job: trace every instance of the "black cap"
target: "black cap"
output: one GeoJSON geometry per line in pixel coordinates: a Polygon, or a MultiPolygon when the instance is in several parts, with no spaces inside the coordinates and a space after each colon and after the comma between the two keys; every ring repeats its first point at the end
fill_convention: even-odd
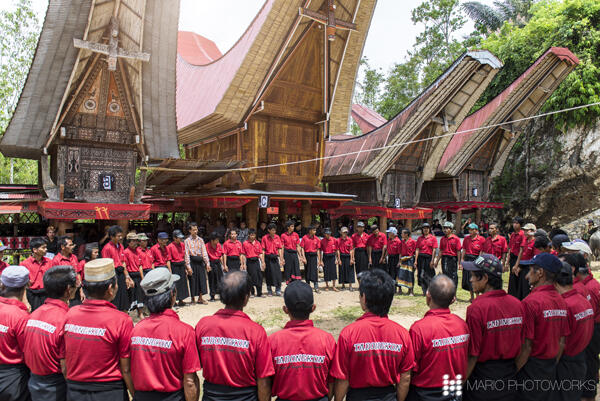
{"type": "Polygon", "coordinates": [[[545,252],[534,256],[533,260],[521,261],[520,264],[525,265],[534,265],[538,266],[543,269],[556,274],[561,270],[562,266],[561,260],[557,257],[551,254],[545,252]]]}
{"type": "Polygon", "coordinates": [[[173,231],[173,236],[174,238],[178,238],[182,239],[186,237],[185,236],[182,232],[182,231],[177,229],[173,231]]]}
{"type": "Polygon", "coordinates": [[[292,311],[309,311],[314,302],[313,292],[309,284],[299,280],[294,280],[286,288],[284,294],[284,301],[287,308],[292,311]]]}
{"type": "Polygon", "coordinates": [[[479,271],[490,274],[500,277],[502,276],[503,269],[502,265],[500,261],[496,256],[489,254],[482,254],[473,261],[466,261],[462,262],[462,266],[464,270],[471,271],[479,271]]]}
{"type": "Polygon", "coordinates": [[[423,223],[422,226],[422,228],[428,227],[429,229],[430,225],[429,223],[423,223]]]}
{"type": "Polygon", "coordinates": [[[570,242],[568,235],[562,234],[556,234],[552,239],[552,244],[556,249],[560,249],[563,243],[566,242],[570,242]]]}
{"type": "Polygon", "coordinates": [[[332,234],[332,230],[329,228],[324,228],[323,232],[324,234],[328,234],[330,235],[332,234]]]}

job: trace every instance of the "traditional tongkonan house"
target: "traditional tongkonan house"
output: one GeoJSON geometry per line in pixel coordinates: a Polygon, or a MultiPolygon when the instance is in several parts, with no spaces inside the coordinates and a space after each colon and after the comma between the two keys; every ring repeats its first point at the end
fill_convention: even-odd
{"type": "Polygon", "coordinates": [[[489,201],[491,179],[502,172],[509,153],[519,136],[531,121],[517,121],[535,115],[545,102],[579,62],[578,58],[566,48],[553,48],[548,49],[541,57],[507,88],[483,107],[466,118],[460,126],[447,147],[437,167],[435,179],[425,182],[421,192],[420,205],[448,211],[456,214],[456,221],[461,222],[462,213],[476,211],[476,222],[481,221],[481,208],[502,208],[503,204],[489,201]]]}
{"type": "Polygon", "coordinates": [[[338,206],[355,196],[323,192],[320,185],[323,174],[323,161],[318,159],[324,155],[325,142],[332,133],[347,132],[354,83],[362,51],[375,6],[376,0],[267,0],[251,24],[235,45],[224,56],[208,62],[177,56],[177,122],[179,143],[185,146],[187,160],[164,162],[148,179],[151,195],[176,197],[178,202],[194,205],[197,215],[214,214],[226,208],[230,217],[241,212],[250,227],[256,227],[257,220],[266,221],[267,205],[283,219],[288,214],[301,215],[303,224],[309,224],[315,211],[338,206]],[[209,168],[191,168],[191,160],[213,160],[243,167],[205,185],[204,174],[213,174],[209,168]],[[179,193],[173,193],[173,185],[177,186],[179,193]],[[259,200],[270,202],[259,206],[259,200]]]}
{"type": "Polygon", "coordinates": [[[351,115],[353,120],[357,125],[363,134],[371,131],[387,122],[385,118],[375,111],[363,105],[357,104],[352,105],[351,115]]]}
{"type": "Polygon", "coordinates": [[[370,132],[360,136],[340,135],[333,137],[327,142],[324,180],[328,185],[328,191],[358,195],[356,201],[345,205],[339,210],[330,212],[335,216],[343,215],[353,217],[362,216],[367,205],[373,207],[371,215],[380,217],[380,224],[385,227],[389,219],[431,218],[431,209],[426,212],[413,209],[418,204],[423,181],[434,177],[437,166],[450,137],[446,136],[431,140],[427,139],[454,132],[503,64],[489,51],[472,51],[461,56],[433,83],[394,118],[370,132]]]}
{"type": "Polygon", "coordinates": [[[37,160],[39,164],[39,186],[45,200],[38,202],[39,213],[46,218],[60,220],[59,231],[65,232],[66,220],[85,219],[117,220],[124,226],[127,220],[148,218],[151,206],[140,202],[145,189],[145,172],[136,183],[136,169],[146,163],[158,159],[178,157],[179,153],[176,135],[175,104],[175,63],[180,0],[159,1],[128,0],[50,0],[45,20],[31,68],[13,117],[0,143],[0,150],[5,156],[37,160]]]}

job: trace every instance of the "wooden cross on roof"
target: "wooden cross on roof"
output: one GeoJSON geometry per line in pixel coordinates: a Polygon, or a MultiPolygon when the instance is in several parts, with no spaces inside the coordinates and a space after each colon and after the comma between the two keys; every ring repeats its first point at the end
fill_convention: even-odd
{"type": "Polygon", "coordinates": [[[117,19],[114,15],[111,19],[110,36],[108,44],[97,43],[74,38],[74,45],[76,48],[89,50],[96,53],[107,55],[108,68],[111,72],[116,70],[116,63],[118,58],[125,58],[139,60],[146,62],[148,62],[150,58],[150,54],[142,52],[132,51],[126,50],[118,47],[119,24],[117,19]]]}
{"type": "Polygon", "coordinates": [[[334,3],[335,0],[327,0],[327,14],[310,10],[302,7],[299,10],[299,14],[322,24],[326,26],[327,34],[329,41],[334,41],[337,29],[356,31],[357,27],[354,23],[336,19],[335,12],[336,6],[334,3]]]}

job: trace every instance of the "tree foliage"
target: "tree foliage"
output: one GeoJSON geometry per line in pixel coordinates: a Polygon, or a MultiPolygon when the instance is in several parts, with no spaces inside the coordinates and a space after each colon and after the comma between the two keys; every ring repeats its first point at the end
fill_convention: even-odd
{"type": "Polygon", "coordinates": [[[523,26],[528,22],[530,15],[529,11],[532,5],[537,0],[496,0],[493,6],[477,1],[469,1],[462,4],[463,10],[474,22],[478,30],[485,34],[499,30],[505,22],[512,23],[519,26],[523,26]]]}
{"type": "MultiPolygon", "coordinates": [[[[0,135],[3,135],[13,114],[26,79],[32,61],[40,31],[40,25],[32,8],[30,0],[20,0],[13,8],[0,11],[0,135]]],[[[14,182],[24,184],[35,184],[37,180],[37,165],[35,161],[19,159],[13,159],[14,175],[14,182]]],[[[0,183],[9,183],[11,172],[11,160],[0,154],[0,183]]]]}

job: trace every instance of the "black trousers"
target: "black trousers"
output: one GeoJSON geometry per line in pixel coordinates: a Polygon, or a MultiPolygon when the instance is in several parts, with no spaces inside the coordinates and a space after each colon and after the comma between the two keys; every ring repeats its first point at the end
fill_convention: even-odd
{"type": "Polygon", "coordinates": [[[186,270],[185,262],[171,262],[172,273],[180,276],[179,280],[175,282],[175,284],[177,291],[177,300],[182,301],[189,297],[189,293],[188,284],[186,278],[187,277],[186,270]]]}
{"type": "Polygon", "coordinates": [[[215,384],[205,381],[204,380],[202,401],[258,401],[257,387],[245,387],[239,388],[215,384]]]}
{"type": "Polygon", "coordinates": [[[387,268],[386,270],[391,277],[396,281],[398,275],[398,271],[399,269],[398,264],[400,259],[400,255],[398,254],[394,254],[396,255],[388,255],[387,268]]]}
{"type": "Polygon", "coordinates": [[[185,401],[185,395],[183,389],[175,392],[168,392],[146,391],[136,391],[132,401],[185,401]]]}
{"type": "Polygon", "coordinates": [[[207,275],[205,263],[204,259],[200,256],[190,256],[190,266],[193,272],[192,276],[188,276],[188,280],[190,285],[191,296],[195,297],[208,294],[207,279],[207,275]]]}
{"type": "Polygon", "coordinates": [[[429,266],[432,259],[432,255],[424,254],[419,254],[417,261],[417,266],[418,284],[422,289],[424,294],[426,293],[428,288],[431,281],[435,275],[435,270],[429,266]]]}
{"type": "Polygon", "coordinates": [[[274,286],[277,291],[281,289],[282,278],[280,265],[279,260],[279,256],[275,254],[265,254],[265,276],[266,280],[267,288],[274,286]]]}
{"type": "Polygon", "coordinates": [[[471,375],[463,387],[463,401],[516,401],[516,389],[513,384],[516,377],[516,369],[515,360],[493,360],[477,363],[471,375]]]}
{"type": "MultiPolygon", "coordinates": [[[[308,401],[328,401],[328,396],[325,396],[323,397],[310,400],[305,400],[308,401]]],[[[293,401],[291,400],[283,399],[278,397],[276,400],[277,401],[293,401]]]]}
{"type": "Polygon", "coordinates": [[[5,401],[31,401],[31,399],[28,387],[28,382],[30,375],[29,369],[23,364],[19,364],[17,365],[0,365],[0,400],[5,401]]]}
{"type": "Polygon", "coordinates": [[[31,307],[31,313],[42,305],[43,305],[46,299],[46,293],[44,289],[31,289],[27,288],[26,292],[27,300],[31,307]]]}
{"type": "Polygon", "coordinates": [[[600,367],[599,359],[600,347],[600,323],[594,323],[594,330],[592,338],[590,342],[584,351],[586,363],[586,371],[585,375],[586,383],[586,388],[584,388],[582,396],[588,398],[595,398],[597,390],[598,375],[598,371],[600,367]]]}
{"type": "MultiPolygon", "coordinates": [[[[463,269],[461,284],[462,289],[466,291],[472,291],[472,287],[470,281],[470,272],[463,269]]],[[[473,261],[477,259],[478,255],[472,255],[466,254],[464,257],[464,261],[473,261]]]]}
{"type": "Polygon", "coordinates": [[[67,401],[128,401],[129,399],[127,390],[123,381],[105,382],[79,382],[67,380],[67,401]]]}
{"type": "Polygon", "coordinates": [[[208,282],[210,290],[210,296],[213,300],[215,296],[219,291],[219,286],[223,276],[223,273],[221,265],[220,260],[211,260],[210,263],[211,271],[208,272],[208,282]]]}
{"type": "Polygon", "coordinates": [[[406,401],[461,401],[462,397],[461,395],[457,395],[456,392],[449,392],[445,396],[443,388],[426,388],[413,386],[411,385],[406,401]]]}
{"type": "Polygon", "coordinates": [[[385,271],[387,270],[387,266],[385,262],[384,263],[380,263],[380,262],[383,252],[382,250],[378,250],[372,249],[371,252],[371,268],[374,269],[376,268],[381,269],[385,271]]]}
{"type": "Polygon", "coordinates": [[[337,280],[336,256],[333,252],[329,254],[323,254],[323,261],[324,281],[328,282],[329,281],[337,280]]]}
{"type": "MultiPolygon", "coordinates": [[[[458,288],[458,271],[457,273],[458,265],[458,260],[457,256],[443,255],[441,260],[442,264],[442,273],[452,279],[456,287],[458,288]]],[[[463,275],[465,273],[463,270],[463,275]]]]}
{"type": "Polygon", "coordinates": [[[42,376],[31,374],[28,385],[31,396],[33,401],[65,401],[67,396],[67,385],[63,375],[61,374],[51,374],[53,375],[42,376]]]}
{"type": "Polygon", "coordinates": [[[284,277],[286,282],[293,280],[302,280],[297,250],[284,249],[284,277]]]}
{"type": "Polygon", "coordinates": [[[518,393],[516,399],[520,401],[545,401],[549,399],[549,391],[541,391],[542,389],[535,383],[540,383],[543,381],[547,383],[553,380],[556,374],[556,368],[555,359],[542,359],[530,357],[526,364],[523,367],[517,374],[518,393]]]}
{"type": "Polygon", "coordinates": [[[124,272],[124,268],[121,266],[116,266],[115,270],[117,281],[118,286],[116,296],[111,302],[115,305],[118,310],[123,311],[128,311],[131,305],[128,294],[124,272]]]}
{"type": "Polygon", "coordinates": [[[350,284],[355,283],[355,274],[353,266],[350,263],[350,254],[345,254],[341,253],[340,256],[341,264],[339,268],[339,284],[350,284]]]}
{"type": "Polygon", "coordinates": [[[368,257],[366,248],[355,248],[355,266],[356,274],[357,274],[363,271],[368,270],[369,265],[368,262],[368,257]]]}
{"type": "Polygon", "coordinates": [[[127,290],[129,300],[130,308],[142,308],[144,304],[144,294],[143,290],[140,284],[142,279],[140,272],[129,272],[130,277],[134,283],[134,287],[127,290]]]}
{"type": "Polygon", "coordinates": [[[585,381],[586,369],[585,350],[579,354],[574,356],[563,355],[556,366],[556,381],[561,384],[561,391],[552,391],[550,400],[554,401],[581,401],[583,390],[587,385],[585,381]]]}
{"type": "Polygon", "coordinates": [[[346,401],[396,401],[396,390],[395,386],[388,386],[386,387],[378,387],[356,388],[349,388],[346,397],[346,401]]]}
{"type": "Polygon", "coordinates": [[[510,268],[511,270],[509,276],[508,293],[512,295],[520,300],[524,299],[530,292],[530,287],[529,283],[526,278],[526,276],[529,270],[529,266],[520,265],[520,271],[519,275],[512,274],[512,268],[516,262],[518,256],[511,253],[509,260],[510,268]]]}
{"type": "Polygon", "coordinates": [[[227,261],[226,259],[227,264],[228,272],[235,271],[239,271],[240,269],[241,264],[240,257],[238,256],[227,256],[227,261]]]}
{"type": "Polygon", "coordinates": [[[318,260],[317,253],[313,252],[306,252],[305,255],[306,259],[305,272],[305,278],[306,282],[310,284],[311,282],[318,283],[318,269],[317,264],[318,260]]]}
{"type": "Polygon", "coordinates": [[[247,271],[257,295],[259,298],[262,294],[262,281],[263,281],[259,258],[248,258],[246,262],[247,266],[247,271]]]}

